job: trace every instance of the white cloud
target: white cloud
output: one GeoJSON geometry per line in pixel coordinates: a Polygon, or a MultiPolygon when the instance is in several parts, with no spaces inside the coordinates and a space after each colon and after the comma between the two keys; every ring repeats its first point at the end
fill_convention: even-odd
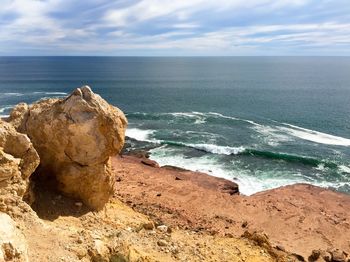
{"type": "MultiPolygon", "coordinates": [[[[297,18],[297,14],[291,13],[294,8],[301,8],[313,0],[284,0],[279,1],[263,0],[195,0],[188,1],[180,0],[156,0],[130,1],[126,0],[113,3],[106,0],[86,0],[85,5],[74,6],[73,2],[66,0],[1,0],[5,2],[0,10],[0,48],[5,54],[7,49],[21,51],[24,46],[37,50],[41,48],[53,53],[59,50],[72,53],[105,54],[116,54],[120,50],[143,50],[146,55],[148,50],[176,52],[191,53],[200,52],[210,54],[241,54],[242,50],[248,52],[263,50],[268,46],[275,48],[287,49],[291,52],[301,50],[305,47],[331,50],[341,45],[343,50],[350,50],[350,21],[342,22],[331,16],[317,22],[312,21],[295,23],[278,16],[279,12],[289,13],[297,18]],[[235,25],[232,21],[243,12],[248,18],[250,14],[267,14],[264,20],[255,20],[254,16],[247,22],[235,25]],[[16,14],[13,19],[1,19],[5,14],[16,14]],[[216,22],[212,24],[207,20],[207,15],[214,17],[216,22]],[[226,15],[225,23],[219,24],[222,13],[226,15]],[[52,13],[63,12],[62,16],[52,13]],[[66,10],[70,15],[66,15],[66,10]]],[[[316,11],[327,1],[319,0],[316,11]]],[[[305,19],[303,15],[300,20],[305,19]]]]}
{"type": "Polygon", "coordinates": [[[285,6],[302,5],[311,1],[309,0],[282,0],[280,1],[270,0],[196,0],[184,1],[186,0],[144,0],[126,8],[110,10],[106,13],[105,18],[106,21],[116,26],[127,26],[131,23],[140,22],[165,16],[171,16],[175,17],[180,21],[189,19],[194,13],[204,10],[209,10],[212,12],[218,12],[230,10],[234,11],[243,8],[247,9],[262,8],[271,11],[285,6]]]}

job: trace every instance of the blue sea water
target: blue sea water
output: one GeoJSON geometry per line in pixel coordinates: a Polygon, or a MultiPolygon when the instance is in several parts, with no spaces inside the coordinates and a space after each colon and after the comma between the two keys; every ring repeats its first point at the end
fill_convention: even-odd
{"type": "Polygon", "coordinates": [[[350,57],[0,57],[0,115],[8,115],[13,105],[23,101],[29,103],[44,97],[64,96],[77,87],[87,84],[109,102],[121,108],[127,115],[129,122],[127,133],[129,147],[134,148],[150,149],[151,157],[163,165],[175,165],[194,170],[203,171],[213,175],[235,180],[243,193],[250,194],[263,190],[294,183],[305,182],[350,193],[350,57]]]}

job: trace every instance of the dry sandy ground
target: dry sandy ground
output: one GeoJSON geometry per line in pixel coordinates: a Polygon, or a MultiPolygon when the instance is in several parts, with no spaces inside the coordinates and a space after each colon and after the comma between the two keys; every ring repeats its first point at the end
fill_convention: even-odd
{"type": "MultiPolygon", "coordinates": [[[[259,262],[282,261],[298,261],[293,255],[272,248],[268,240],[264,235],[248,234],[244,237],[225,236],[187,226],[183,226],[188,222],[184,216],[179,215],[177,219],[161,222],[161,211],[169,215],[173,213],[163,210],[158,212],[157,206],[150,208],[146,198],[142,210],[148,212],[139,212],[121,201],[118,194],[100,212],[93,212],[78,200],[65,197],[55,190],[55,182],[44,180],[35,180],[35,195],[36,199],[32,207],[36,214],[28,209],[28,213],[21,213],[14,219],[27,238],[30,262],[56,262],[93,261],[97,262],[152,261],[234,261],[259,262]]],[[[141,184],[141,181],[134,183],[133,179],[140,174],[135,172],[144,172],[143,175],[151,174],[156,175],[155,171],[161,171],[162,169],[149,168],[139,163],[132,162],[129,169],[129,162],[115,159],[116,175],[124,177],[122,181],[118,182],[118,188],[124,187],[131,199],[134,194],[141,193],[137,184],[141,184]],[[125,178],[130,176],[129,183],[125,178]]],[[[213,185],[223,187],[223,193],[218,191],[218,196],[230,193],[234,184],[223,180],[207,177],[206,182],[202,185],[199,180],[191,182],[203,186],[209,191],[213,185]]],[[[152,195],[162,191],[162,199],[167,195],[166,190],[157,178],[149,189],[142,184],[142,190],[152,195]],[[155,183],[160,187],[154,188],[155,183]]],[[[200,215],[194,208],[194,215],[200,215]]],[[[184,200],[181,195],[176,199],[184,200]]],[[[160,198],[154,195],[155,200],[160,198]]],[[[132,206],[129,200],[124,199],[132,206]]],[[[183,191],[184,197],[187,191],[183,191]]],[[[147,184],[153,183],[149,180],[147,184]]]]}

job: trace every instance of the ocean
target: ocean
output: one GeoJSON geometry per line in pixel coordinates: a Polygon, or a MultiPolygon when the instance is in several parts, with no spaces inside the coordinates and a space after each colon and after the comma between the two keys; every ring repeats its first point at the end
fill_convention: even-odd
{"type": "Polygon", "coordinates": [[[151,158],[163,165],[173,165],[233,180],[239,184],[241,193],[249,195],[264,190],[295,183],[308,183],[344,192],[350,193],[350,57],[0,57],[0,116],[7,116],[14,105],[20,102],[31,103],[44,97],[63,97],[77,87],[88,85],[110,103],[117,106],[126,113],[129,123],[127,134],[127,150],[143,149],[150,150],[151,158]]]}

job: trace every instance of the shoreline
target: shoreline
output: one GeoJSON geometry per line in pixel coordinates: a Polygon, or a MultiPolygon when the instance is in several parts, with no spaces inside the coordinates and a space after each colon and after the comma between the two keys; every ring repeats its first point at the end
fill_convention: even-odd
{"type": "Polygon", "coordinates": [[[28,262],[29,258],[38,261],[100,261],[247,261],[254,262],[324,261],[349,262],[350,244],[350,196],[311,185],[298,184],[265,191],[250,196],[240,195],[238,186],[235,182],[203,173],[172,166],[160,167],[158,163],[150,159],[148,151],[131,152],[129,156],[120,153],[124,145],[127,120],[122,111],[110,105],[87,86],[74,90],[67,98],[41,100],[31,105],[21,103],[15,107],[7,121],[1,120],[0,148],[2,160],[0,174],[0,224],[6,226],[0,227],[0,259],[8,261],[17,256],[19,261],[28,262]]]}
{"type": "Polygon", "coordinates": [[[125,203],[137,211],[150,216],[156,220],[170,225],[201,232],[203,231],[215,235],[240,237],[246,231],[266,233],[273,245],[307,258],[313,250],[321,249],[326,250],[337,248],[350,254],[350,241],[348,237],[350,233],[350,212],[347,207],[350,206],[350,195],[307,184],[297,184],[264,191],[248,196],[236,194],[231,194],[223,189],[222,183],[225,183],[225,179],[198,172],[174,168],[152,166],[142,163],[143,157],[125,156],[112,158],[113,172],[118,176],[117,195],[125,203]]]}
{"type": "MultiPolygon", "coordinates": [[[[176,169],[194,172],[195,173],[201,173],[206,174],[210,176],[220,178],[236,183],[241,189],[241,184],[240,186],[239,180],[243,181],[245,179],[239,179],[236,177],[232,177],[216,175],[211,171],[209,172],[197,170],[190,169],[183,166],[180,167],[172,164],[162,166],[157,162],[158,160],[152,158],[152,154],[150,151],[155,147],[147,147],[138,149],[134,148],[128,149],[127,147],[122,149],[121,155],[130,156],[138,158],[148,159],[157,163],[161,167],[172,167],[176,169]]],[[[332,191],[336,193],[344,194],[350,196],[350,192],[344,191],[340,191],[334,188],[327,186],[322,186],[318,184],[306,183],[308,182],[293,182],[265,189],[257,190],[249,190],[255,192],[246,194],[240,190],[240,194],[247,196],[253,196],[253,195],[272,190],[282,187],[288,186],[292,186],[298,184],[305,184],[310,185],[332,191]]],[[[127,136],[126,135],[126,139],[130,139],[132,140],[134,139],[127,136]]]]}

